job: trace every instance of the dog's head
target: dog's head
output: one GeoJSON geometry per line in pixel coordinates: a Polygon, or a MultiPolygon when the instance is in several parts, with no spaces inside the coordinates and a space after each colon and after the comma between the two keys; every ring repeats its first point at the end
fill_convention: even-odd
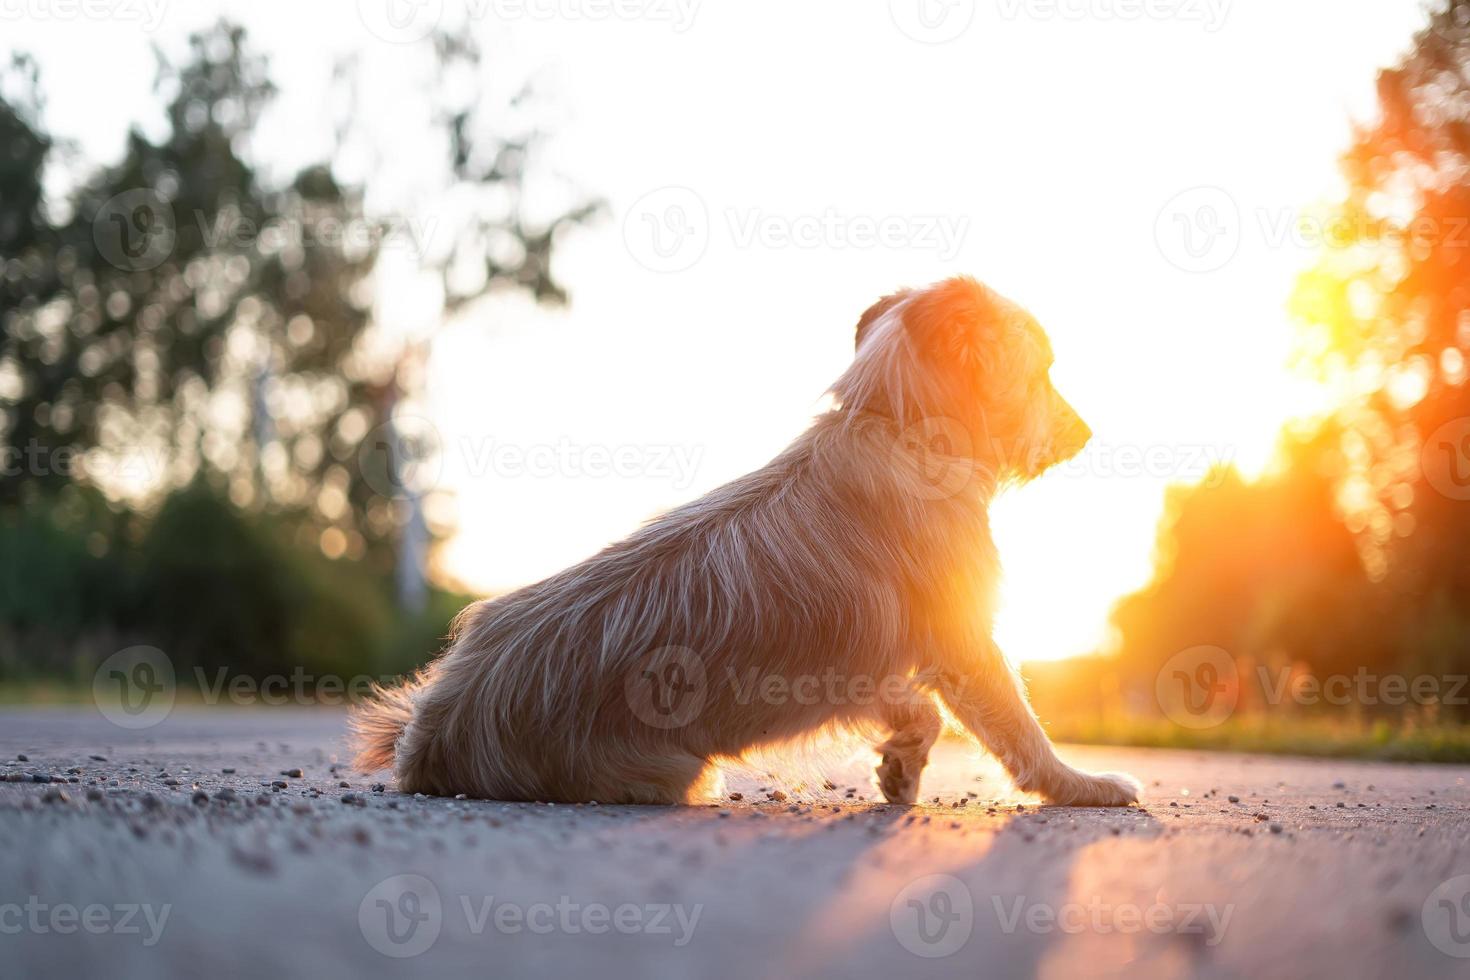
{"type": "Polygon", "coordinates": [[[905,426],[936,420],[962,426],[969,443],[966,454],[989,463],[1003,479],[1029,479],[1080,451],[1091,436],[1090,429],[1052,384],[1049,373],[1053,357],[1049,340],[1030,313],[975,280],[960,276],[921,290],[907,290],[885,297],[866,311],[858,323],[855,364],[833,388],[844,408],[890,415],[905,426]]]}

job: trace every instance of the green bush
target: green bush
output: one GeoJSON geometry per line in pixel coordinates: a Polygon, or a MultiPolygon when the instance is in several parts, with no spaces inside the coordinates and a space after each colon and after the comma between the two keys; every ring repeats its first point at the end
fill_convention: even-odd
{"type": "Polygon", "coordinates": [[[71,487],[55,499],[0,514],[0,677],[62,676],[72,672],[75,639],[83,635],[97,636],[127,629],[132,615],[129,556],[115,545],[125,526],[122,518],[111,512],[99,497],[71,487]]]}
{"type": "Polygon", "coordinates": [[[469,598],[435,591],[423,613],[403,612],[394,604],[391,581],[366,563],[328,559],[315,549],[301,546],[285,531],[288,523],[242,513],[201,482],[172,495],[140,532],[98,498],[78,494],[20,508],[0,517],[0,682],[52,681],[86,685],[99,661],[122,647],[147,643],[168,653],[185,688],[201,677],[207,686],[233,676],[379,677],[411,671],[439,650],[451,619],[469,598]]]}

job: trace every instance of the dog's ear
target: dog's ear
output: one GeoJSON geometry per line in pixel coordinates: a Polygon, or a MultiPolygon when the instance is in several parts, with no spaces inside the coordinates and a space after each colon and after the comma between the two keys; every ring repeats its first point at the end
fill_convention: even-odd
{"type": "Polygon", "coordinates": [[[868,308],[862,315],[857,325],[855,340],[855,348],[860,348],[868,332],[874,323],[910,294],[910,290],[904,289],[884,297],[868,308]]]}
{"type": "Polygon", "coordinates": [[[987,349],[994,344],[1000,313],[996,296],[988,287],[969,277],[956,277],[937,284],[914,297],[904,310],[905,326],[911,338],[921,350],[941,363],[956,365],[972,365],[986,360],[987,349]]]}

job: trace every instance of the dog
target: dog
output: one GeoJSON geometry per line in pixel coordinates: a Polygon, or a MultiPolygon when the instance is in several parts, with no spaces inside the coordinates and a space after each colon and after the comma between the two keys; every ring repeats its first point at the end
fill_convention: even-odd
{"type": "Polygon", "coordinates": [[[987,523],[987,507],[1000,488],[1030,479],[1081,450],[1092,433],[1050,382],[1051,348],[1043,331],[1023,309],[972,278],[961,277],[883,297],[857,323],[855,359],[831,389],[832,406],[770,464],[652,521],[625,540],[542,582],[462,610],[451,630],[447,651],[401,687],[377,691],[352,717],[357,763],[365,772],[392,767],[402,792],[525,801],[678,804],[708,798],[720,761],[825,732],[859,733],[877,742],[876,782],[889,803],[914,804],[922,771],[948,714],[1000,761],[1018,788],[1057,805],[1122,806],[1138,800],[1140,785],[1126,774],[1088,774],[1062,763],[1029,705],[1022,682],[990,637],[999,564],[987,523]]]}

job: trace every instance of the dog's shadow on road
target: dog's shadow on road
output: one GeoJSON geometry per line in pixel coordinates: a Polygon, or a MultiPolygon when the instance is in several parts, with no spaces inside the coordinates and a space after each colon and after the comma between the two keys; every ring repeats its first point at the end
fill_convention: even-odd
{"type": "Polygon", "coordinates": [[[1205,948],[1188,935],[1117,927],[1117,906],[1146,909],[1160,900],[1130,872],[1150,860],[1148,844],[1166,833],[1166,824],[1144,809],[954,807],[871,804],[832,799],[814,802],[725,802],[711,806],[547,806],[476,802],[504,819],[505,841],[524,854],[526,845],[550,839],[565,851],[538,871],[539,861],[500,864],[521,882],[500,881],[503,890],[538,895],[549,884],[612,901],[670,901],[703,908],[691,950],[702,956],[738,956],[751,975],[796,977],[890,970],[901,977],[1028,975],[1082,969],[1090,976],[1137,961],[1153,961],[1153,972],[1188,973],[1205,948]]]}
{"type": "Polygon", "coordinates": [[[1144,950],[1137,933],[1126,937],[1131,949],[1083,950],[1078,942],[1090,943],[1088,916],[1095,888],[1108,892],[1096,869],[1116,865],[1103,856],[1142,846],[1165,833],[1164,825],[1144,809],[1109,810],[1047,807],[989,813],[923,806],[881,807],[852,822],[862,827],[854,834],[832,834],[820,850],[824,860],[845,870],[826,887],[817,875],[802,890],[805,908],[777,967],[786,976],[831,975],[837,967],[870,971],[881,968],[906,976],[1036,976],[1064,944],[1071,964],[1079,953],[1091,959],[1081,965],[1093,976],[1104,959],[1160,954],[1179,960],[1178,950],[1144,950]]]}

